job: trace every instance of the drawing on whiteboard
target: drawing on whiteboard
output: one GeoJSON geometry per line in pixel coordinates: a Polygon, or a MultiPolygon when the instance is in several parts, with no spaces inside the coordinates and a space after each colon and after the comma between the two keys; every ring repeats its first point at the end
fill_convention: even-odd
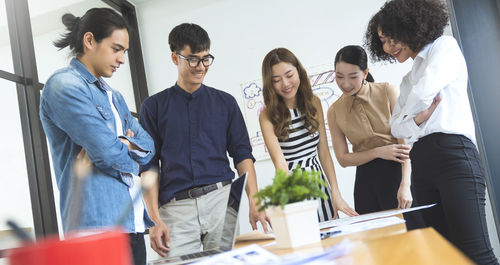
{"type": "Polygon", "coordinates": [[[324,84],[333,83],[335,80],[334,70],[328,70],[328,71],[317,74],[316,74],[309,76],[311,84],[312,87],[319,86],[324,84]]]}
{"type": "MultiPolygon", "coordinates": [[[[269,155],[260,129],[259,120],[259,115],[265,106],[262,94],[262,80],[255,80],[239,85],[243,89],[246,123],[251,143],[253,150],[253,154],[256,160],[260,160],[269,159],[269,155]]],[[[314,94],[321,100],[323,110],[328,141],[328,142],[331,147],[331,139],[327,122],[326,115],[328,108],[343,94],[337,86],[335,82],[335,75],[331,65],[328,64],[306,69],[309,74],[309,77],[314,94]]]]}
{"type": "Polygon", "coordinates": [[[244,95],[246,99],[250,99],[255,98],[261,96],[261,94],[262,88],[259,86],[254,82],[253,82],[244,88],[243,89],[244,95]]]}

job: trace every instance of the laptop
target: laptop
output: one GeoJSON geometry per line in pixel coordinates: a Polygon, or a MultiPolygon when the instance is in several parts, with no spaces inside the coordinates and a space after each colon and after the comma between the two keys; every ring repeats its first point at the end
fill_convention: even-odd
{"type": "Polygon", "coordinates": [[[148,265],[155,265],[166,264],[170,265],[191,263],[195,261],[227,251],[232,250],[235,242],[235,239],[238,226],[238,215],[240,203],[244,188],[246,184],[247,173],[244,174],[232,182],[226,210],[226,215],[224,221],[222,235],[219,241],[217,248],[179,256],[168,257],[148,262],[148,265]]]}

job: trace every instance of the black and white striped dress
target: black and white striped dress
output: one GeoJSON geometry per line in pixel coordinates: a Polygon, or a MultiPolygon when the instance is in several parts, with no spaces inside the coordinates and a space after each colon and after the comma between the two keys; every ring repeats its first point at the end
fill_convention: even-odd
{"type": "Polygon", "coordinates": [[[287,163],[290,171],[296,168],[299,163],[302,169],[320,171],[322,179],[327,183],[327,187],[323,187],[323,191],[327,194],[329,198],[328,200],[318,199],[318,213],[319,221],[324,221],[333,219],[333,209],[331,191],[329,182],[323,171],[317,155],[317,146],[319,142],[319,132],[312,134],[304,127],[304,119],[301,115],[299,109],[290,109],[291,117],[291,124],[289,128],[289,137],[286,141],[279,140],[279,143],[287,163]]]}

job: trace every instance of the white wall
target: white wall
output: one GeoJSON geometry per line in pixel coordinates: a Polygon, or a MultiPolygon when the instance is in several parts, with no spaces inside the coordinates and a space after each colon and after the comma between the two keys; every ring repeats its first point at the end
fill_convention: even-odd
{"type": "MultiPolygon", "coordinates": [[[[171,61],[168,43],[168,34],[172,28],[181,23],[188,22],[199,24],[208,32],[212,42],[211,52],[216,58],[205,79],[206,84],[225,91],[233,95],[239,103],[242,110],[243,96],[240,87],[242,83],[261,78],[261,62],[266,53],[277,47],[286,47],[296,54],[306,68],[314,66],[332,63],[336,52],[345,45],[354,44],[360,45],[369,19],[383,4],[385,0],[324,1],[320,0],[303,1],[299,0],[256,0],[252,1],[234,0],[150,0],[148,1],[135,1],[138,18],[149,91],[151,95],[173,85],[177,78],[177,70],[171,61]]],[[[398,86],[402,77],[411,69],[411,61],[404,64],[380,65],[370,65],[371,71],[377,81],[386,81],[398,86]]],[[[355,168],[341,168],[335,158],[333,151],[331,151],[341,192],[348,203],[353,207],[353,192],[355,168]]],[[[274,166],[270,160],[257,161],[255,165],[260,188],[270,184],[274,175],[274,166]]],[[[498,257],[500,248],[489,202],[487,202],[487,217],[490,236],[495,252],[498,257]]],[[[240,214],[240,229],[242,233],[252,230],[248,221],[248,202],[245,197],[240,214]]],[[[451,30],[447,27],[446,34],[451,35],[451,30]]]]}
{"type": "MultiPolygon", "coordinates": [[[[375,13],[384,1],[301,1],[267,0],[247,1],[221,0],[217,1],[198,0],[194,1],[171,0],[165,1],[157,0],[140,3],[137,7],[140,31],[150,94],[156,93],[174,84],[177,78],[177,69],[171,61],[168,43],[168,34],[173,27],[184,22],[191,22],[201,25],[209,34],[212,42],[211,52],[216,58],[207,75],[205,83],[230,93],[237,99],[241,107],[243,100],[240,84],[252,80],[261,79],[261,62],[266,53],[277,47],[286,47],[296,54],[306,68],[326,64],[333,64],[335,54],[341,47],[351,44],[361,44],[366,25],[371,15],[375,13]],[[354,12],[357,19],[351,19],[354,12]]],[[[410,67],[410,63],[401,65],[372,66],[372,72],[376,80],[387,81],[397,85],[410,67]]],[[[342,169],[335,161],[338,180],[342,194],[349,203],[353,206],[354,167],[342,169]]],[[[274,174],[274,167],[269,159],[255,163],[260,188],[270,183],[274,174]]],[[[248,232],[251,228],[248,221],[248,201],[242,210],[241,223],[241,232],[248,232]]]]}

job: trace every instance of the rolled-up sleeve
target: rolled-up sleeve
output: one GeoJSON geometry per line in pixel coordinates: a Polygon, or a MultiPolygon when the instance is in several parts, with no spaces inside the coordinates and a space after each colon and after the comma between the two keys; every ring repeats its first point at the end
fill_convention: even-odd
{"type": "Polygon", "coordinates": [[[150,170],[158,170],[161,150],[161,140],[159,136],[157,127],[155,121],[157,117],[153,114],[157,112],[152,110],[155,106],[153,100],[150,98],[144,101],[141,107],[139,118],[139,122],[142,127],[150,136],[153,142],[154,148],[156,151],[151,157],[151,159],[146,163],[141,164],[139,171],[139,173],[150,170]]]}
{"type": "MultiPolygon", "coordinates": [[[[131,143],[138,147],[141,151],[137,150],[133,150],[129,151],[129,155],[140,165],[143,165],[147,163],[151,160],[155,153],[155,149],[154,142],[151,136],[131,114],[132,113],[128,112],[127,119],[128,128],[134,133],[134,137],[120,136],[127,139],[131,143]]],[[[122,95],[120,93],[120,98],[122,102],[126,105],[125,101],[122,95]]]]}
{"type": "Polygon", "coordinates": [[[396,138],[401,138],[411,142],[412,137],[421,129],[417,125],[413,119],[415,115],[408,116],[404,117],[402,113],[402,105],[401,101],[404,100],[400,97],[395,104],[393,112],[390,120],[391,128],[391,134],[396,138]]]}
{"type": "Polygon", "coordinates": [[[235,166],[242,161],[246,159],[252,159],[255,163],[255,159],[252,153],[252,148],[249,139],[247,128],[245,124],[244,119],[235,99],[231,97],[230,106],[230,111],[228,133],[227,131],[228,139],[228,145],[227,149],[230,157],[232,157],[235,166]]]}

